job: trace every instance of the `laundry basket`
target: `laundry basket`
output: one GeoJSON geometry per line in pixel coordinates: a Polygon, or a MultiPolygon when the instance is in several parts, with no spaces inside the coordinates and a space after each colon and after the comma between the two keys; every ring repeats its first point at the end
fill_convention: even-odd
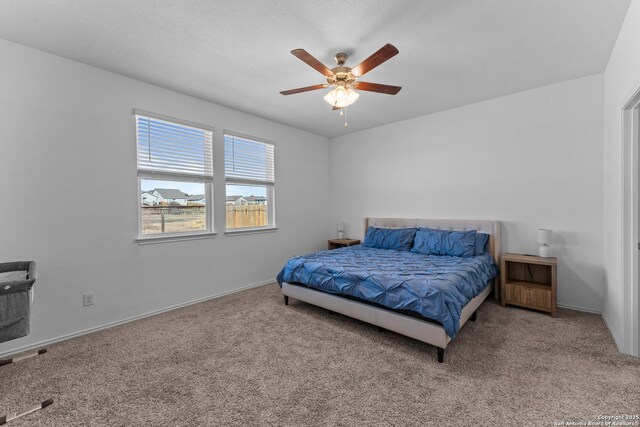
{"type": "Polygon", "coordinates": [[[34,261],[27,262],[18,262],[0,263],[0,343],[26,336],[30,333],[30,293],[36,278],[36,266],[34,261]]]}
{"type": "MultiPolygon", "coordinates": [[[[0,263],[0,343],[23,337],[30,333],[30,308],[33,301],[33,286],[36,279],[36,264],[33,260],[32,261],[16,262],[0,263]]],[[[39,410],[53,403],[53,399],[48,399],[23,411],[5,415],[0,415],[0,426],[18,418],[39,410]]],[[[33,357],[47,353],[45,348],[16,357],[7,359],[0,359],[0,367],[12,364],[33,357]]]]}

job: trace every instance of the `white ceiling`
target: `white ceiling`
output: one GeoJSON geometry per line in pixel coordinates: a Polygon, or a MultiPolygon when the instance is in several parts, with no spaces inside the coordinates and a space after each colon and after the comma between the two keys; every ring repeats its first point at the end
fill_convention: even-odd
{"type": "Polygon", "coordinates": [[[603,71],[631,0],[370,0],[278,1],[144,0],[3,0],[0,4],[0,38],[26,45],[329,137],[385,124],[603,71]],[[325,82],[323,76],[290,54],[291,49],[303,48],[331,68],[334,54],[341,50],[352,55],[346,65],[354,66],[389,41],[396,46],[401,53],[368,74],[361,80],[403,86],[402,92],[395,96],[361,92],[361,97],[349,110],[349,129],[344,129],[338,115],[322,99],[325,90],[284,97],[278,91],[325,82]]]}

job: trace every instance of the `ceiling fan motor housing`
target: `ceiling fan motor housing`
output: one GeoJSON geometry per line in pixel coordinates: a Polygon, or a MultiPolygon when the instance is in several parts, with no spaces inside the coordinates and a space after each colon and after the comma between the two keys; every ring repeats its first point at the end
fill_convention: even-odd
{"type": "Polygon", "coordinates": [[[354,84],[357,78],[351,73],[352,68],[344,66],[344,64],[348,58],[348,54],[341,52],[335,55],[334,59],[338,65],[338,66],[331,69],[333,76],[327,77],[327,81],[330,85],[334,85],[346,87],[350,87],[355,86],[354,84]]]}
{"type": "Polygon", "coordinates": [[[347,55],[343,53],[338,53],[335,58],[339,65],[331,69],[333,75],[327,78],[327,82],[332,85],[350,86],[354,86],[357,79],[351,72],[352,68],[343,65],[347,58],[347,55]]]}

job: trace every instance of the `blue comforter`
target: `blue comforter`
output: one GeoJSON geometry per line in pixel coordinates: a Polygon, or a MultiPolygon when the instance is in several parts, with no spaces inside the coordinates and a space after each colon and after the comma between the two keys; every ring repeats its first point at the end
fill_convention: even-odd
{"type": "Polygon", "coordinates": [[[389,308],[414,311],[441,324],[450,338],[454,339],[459,328],[461,311],[466,304],[485,289],[489,281],[499,273],[491,255],[487,254],[466,258],[428,255],[396,250],[371,248],[358,245],[329,251],[322,251],[290,259],[277,277],[278,282],[301,283],[309,287],[331,293],[348,295],[364,300],[377,303],[389,308]]]}

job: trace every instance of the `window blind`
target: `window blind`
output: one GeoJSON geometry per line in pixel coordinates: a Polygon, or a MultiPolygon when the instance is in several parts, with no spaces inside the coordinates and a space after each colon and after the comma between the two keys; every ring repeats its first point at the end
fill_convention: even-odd
{"type": "Polygon", "coordinates": [[[232,135],[224,135],[225,147],[225,175],[227,180],[251,182],[274,183],[274,145],[267,143],[248,139],[232,135]]]}
{"type": "Polygon", "coordinates": [[[141,115],[136,115],[138,163],[138,169],[144,171],[174,173],[213,178],[212,166],[212,131],[197,128],[141,115]]]}

